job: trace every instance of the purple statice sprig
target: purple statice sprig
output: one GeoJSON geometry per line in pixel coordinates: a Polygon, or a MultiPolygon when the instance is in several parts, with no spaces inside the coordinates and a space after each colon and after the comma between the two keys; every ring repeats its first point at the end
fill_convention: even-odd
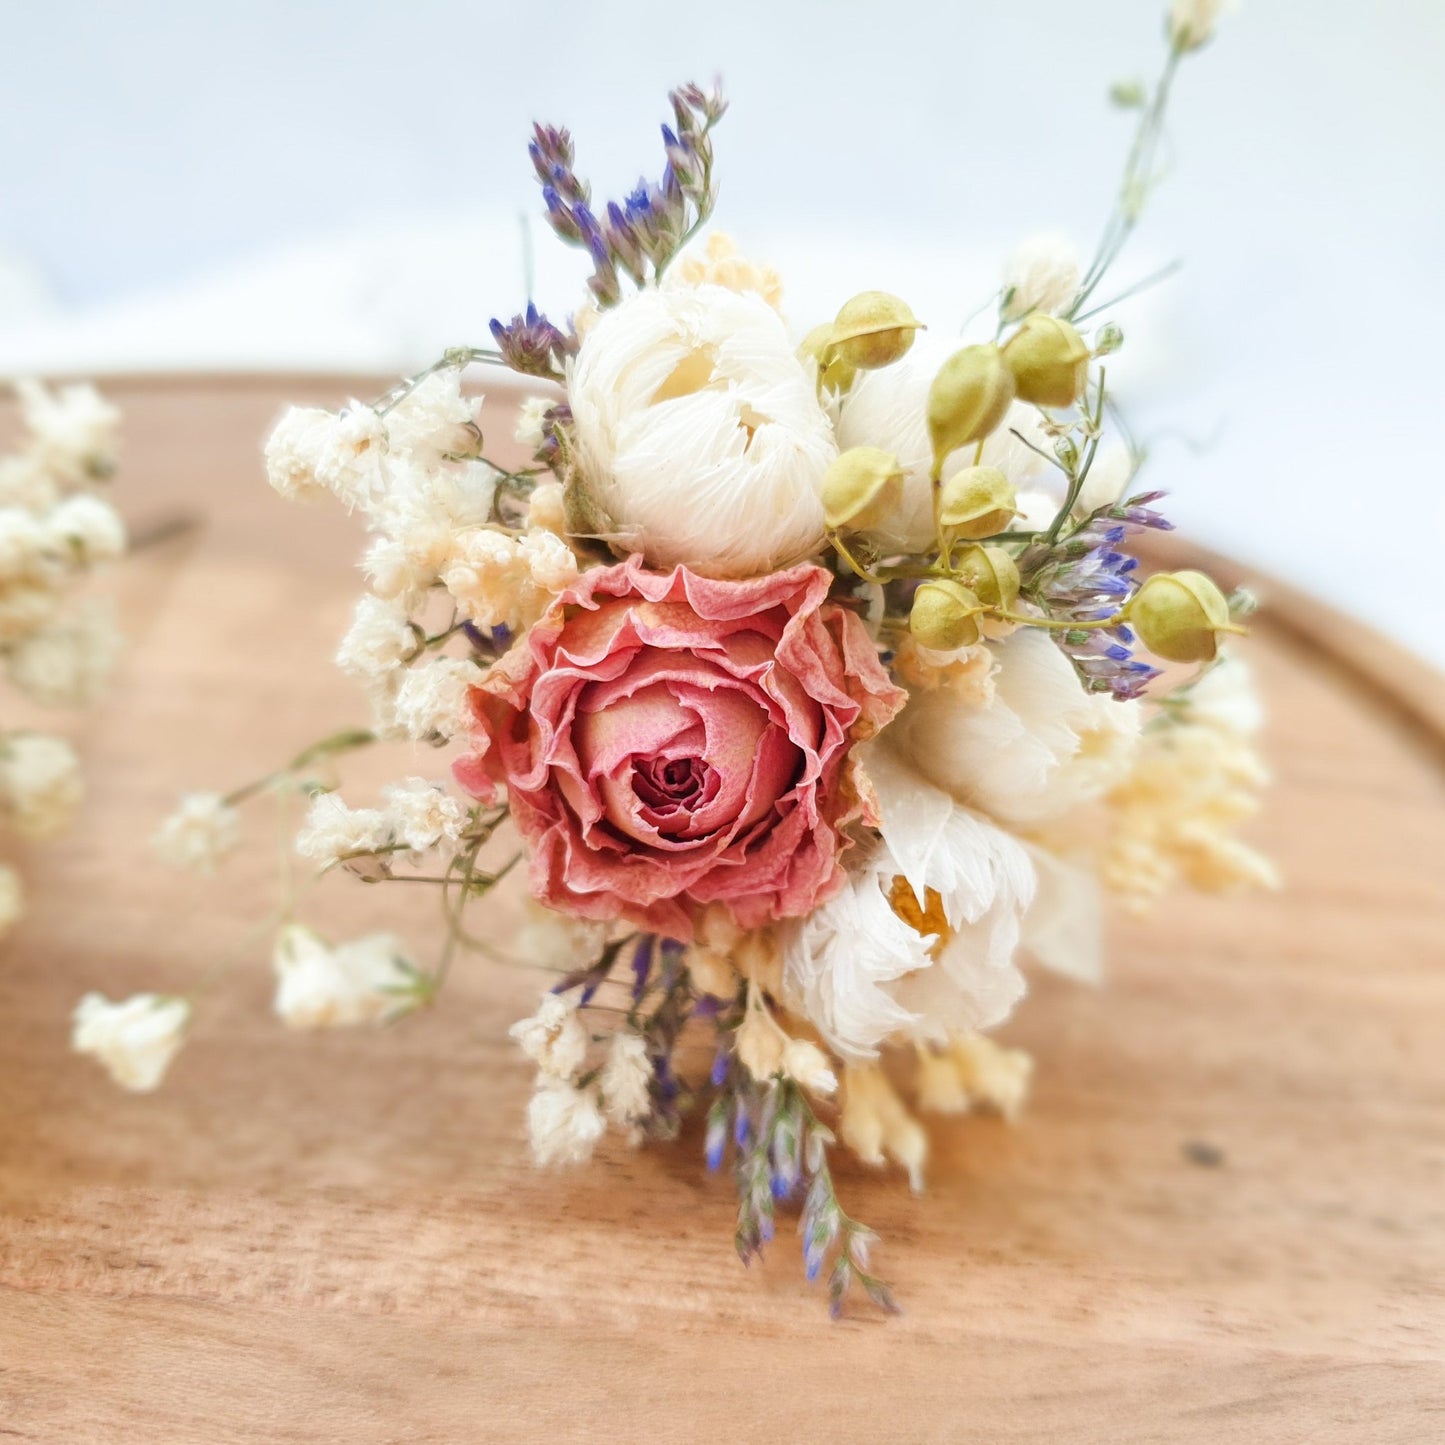
{"type": "MultiPolygon", "coordinates": [[[[1165,494],[1153,490],[1094,510],[1056,544],[1031,546],[1019,560],[1024,593],[1052,619],[1093,623],[1117,615],[1137,590],[1139,561],[1124,545],[1129,537],[1143,530],[1171,530],[1172,524],[1151,505],[1165,494]]],[[[1118,626],[1051,630],[1055,643],[1069,657],[1086,688],[1124,700],[1139,697],[1161,670],[1136,655],[1134,631],[1121,622],[1118,626]]]]}
{"type": "Polygon", "coordinates": [[[560,240],[587,251],[595,267],[587,285],[598,305],[605,308],[621,300],[624,276],[640,287],[659,279],[674,257],[711,215],[716,199],[711,131],[727,109],[719,88],[707,91],[692,83],[669,92],[674,123],[662,125],[665,162],[660,181],[641,180],[623,200],[593,206],[590,185],[577,174],[574,142],[568,130],[537,124],[529,149],[534,170],[541,185],[548,224],[560,240]]]}
{"type": "Polygon", "coordinates": [[[566,360],[576,349],[576,336],[563,332],[540,313],[534,303],[528,302],[525,312],[515,315],[509,323],[496,318],[490,322],[490,329],[504,364],[521,374],[559,380],[563,378],[566,360]]]}
{"type": "Polygon", "coordinates": [[[778,1209],[802,1198],[799,1225],[806,1278],[817,1280],[831,1259],[828,1281],[830,1311],[836,1319],[842,1312],[850,1289],[856,1284],[878,1308],[894,1314],[900,1310],[889,1287],[869,1270],[869,1248],[877,1236],[843,1210],[837,1198],[826,1149],[835,1136],[817,1119],[800,1085],[779,1077],[759,1085],[726,1048],[720,1048],[711,1079],[718,1093],[708,1113],[705,1149],[709,1170],[720,1170],[730,1144],[739,1211],[734,1245],[745,1266],[760,1256],[775,1236],[778,1209]]]}

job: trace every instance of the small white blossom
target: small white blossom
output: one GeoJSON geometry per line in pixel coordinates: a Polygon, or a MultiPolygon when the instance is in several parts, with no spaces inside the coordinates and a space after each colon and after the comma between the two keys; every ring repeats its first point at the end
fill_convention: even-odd
{"type": "Polygon", "coordinates": [[[239,843],[241,832],[240,813],[219,794],[212,792],[191,792],[183,795],[175,811],[162,821],[151,840],[153,850],[159,859],[170,866],[209,874],[214,872],[217,863],[239,843]]]}
{"type": "Polygon", "coordinates": [[[480,442],[478,416],[482,397],[467,398],[461,394],[461,371],[456,368],[445,368],[425,378],[387,414],[386,425],[392,451],[406,454],[419,466],[432,469],[448,459],[475,455],[480,442]]]}
{"type": "Polygon", "coordinates": [[[557,972],[568,972],[598,960],[606,943],[609,929],[605,922],[575,918],[544,907],[529,898],[526,902],[524,920],[514,937],[511,952],[530,966],[557,972]]]}
{"type": "Polygon", "coordinates": [[[316,408],[291,408],[282,416],[267,441],[265,452],[268,480],[280,494],[290,500],[311,500],[328,491],[349,508],[365,507],[385,490],[386,427],[373,408],[354,402],[339,414],[316,408]]]}
{"type": "Polygon", "coordinates": [[[1169,35],[1172,43],[1182,50],[1188,51],[1201,47],[1211,39],[1218,22],[1227,7],[1223,0],[1173,0],[1169,16],[1169,35]]]}
{"type": "Polygon", "coordinates": [[[43,513],[54,507],[60,499],[60,490],[55,479],[40,460],[31,454],[17,454],[0,459],[0,507],[19,507],[35,513],[43,513]]]}
{"type": "Polygon", "coordinates": [[[542,396],[530,396],[523,401],[518,411],[514,434],[516,442],[525,449],[529,456],[535,455],[544,444],[544,424],[547,413],[557,404],[552,399],[542,396]]]}
{"type": "Polygon", "coordinates": [[[56,836],[68,827],[82,799],[84,791],[77,756],[68,743],[57,737],[36,733],[14,733],[0,738],[0,812],[17,832],[36,839],[56,836]]]}
{"type": "Polygon", "coordinates": [[[564,1079],[572,1079],[584,1063],[588,1045],[587,1034],[578,1018],[575,1003],[550,992],[544,995],[534,1015],[513,1025],[508,1034],[542,1073],[564,1079]]]}
{"type": "Polygon", "coordinates": [[[565,488],[561,482],[554,480],[537,482],[530,495],[527,516],[528,528],[535,530],[544,530],[563,537],[566,533],[565,488]]]}
{"type": "Polygon", "coordinates": [[[634,1030],[625,1028],[614,1033],[609,1048],[607,1060],[601,1072],[600,1085],[608,1116],[621,1127],[634,1126],[647,1118],[652,1109],[650,1088],[653,1070],[646,1039],[634,1030]]]}
{"type": "Polygon", "coordinates": [[[1064,238],[1052,235],[1042,235],[1029,238],[1019,245],[1004,267],[1003,288],[1007,298],[1003,310],[1004,320],[1017,320],[1034,311],[1056,313],[1066,308],[1077,293],[1081,277],[1079,255],[1073,244],[1064,238]]]}
{"type": "Polygon", "coordinates": [[[24,912],[24,891],[19,873],[11,866],[0,863],[0,937],[6,934],[18,923],[24,912]]]}
{"type": "Polygon", "coordinates": [[[30,454],[71,487],[107,477],[114,471],[120,411],[88,383],[63,386],[52,392],[36,380],[20,380],[15,383],[26,426],[31,435],[30,454]]]}
{"type": "Polygon", "coordinates": [[[473,721],[470,699],[471,688],[482,682],[484,671],[466,658],[440,657],[405,672],[394,700],[394,717],[398,726],[413,740],[423,740],[435,737],[449,739],[468,732],[473,721]]]}
{"type": "Polygon", "coordinates": [[[540,1075],[528,1109],[528,1131],[535,1159],[539,1165],[560,1164],[581,1164],[590,1159],[596,1144],[605,1132],[605,1120],[594,1091],[580,1089],[570,1082],[550,1075],[540,1075]]]}
{"type": "Polygon", "coordinates": [[[395,839],[420,854],[442,842],[456,843],[466,823],[466,810],[459,800],[449,795],[444,789],[421,778],[411,777],[398,784],[389,785],[382,791],[384,806],[392,821],[392,829],[395,839]]]}
{"type": "Polygon", "coordinates": [[[350,809],[336,793],[318,793],[312,801],[306,820],[296,839],[296,850],[300,855],[325,866],[351,856],[374,854],[392,842],[392,823],[387,813],[379,809],[350,809]]]}
{"type": "Polygon", "coordinates": [[[58,566],[53,547],[53,540],[45,525],[26,508],[13,506],[0,507],[0,583],[48,580],[57,574],[58,566]]]}
{"type": "Polygon", "coordinates": [[[133,1092],[150,1092],[158,1087],[184,1039],[191,1012],[189,1003],[181,998],[144,992],[113,1004],[100,993],[89,993],[81,999],[73,1015],[72,1049],[97,1058],[118,1085],[133,1092]]]}
{"type": "Polygon", "coordinates": [[[483,627],[527,625],[538,616],[555,595],[566,589],[577,578],[577,559],[563,541],[553,533],[543,531],[529,532],[519,539],[483,527],[460,539],[441,576],[444,584],[467,619],[483,627]]]}
{"type": "Polygon", "coordinates": [[[102,498],[83,492],[64,498],[47,516],[46,525],[60,551],[72,550],[86,565],[115,560],[124,553],[126,545],[125,525],[115,507],[102,498]]]}
{"type": "Polygon", "coordinates": [[[357,602],[352,622],[339,647],[335,660],[341,670],[358,679],[369,681],[399,666],[419,645],[416,631],[409,622],[405,609],[395,603],[365,594],[357,602]]]}
{"type": "Polygon", "coordinates": [[[411,1007],[416,977],[395,936],[377,933],[333,948],[309,928],[291,923],[279,931],[273,953],[273,965],[278,981],[273,1008],[288,1028],[300,1030],[345,1027],[386,1021],[411,1007]]]}
{"type": "Polygon", "coordinates": [[[124,643],[115,622],[113,608],[100,599],[90,599],[65,619],[40,627],[19,639],[7,656],[7,669],[14,684],[32,698],[47,706],[78,706],[92,701],[99,695],[111,673],[124,643]]]}
{"type": "Polygon", "coordinates": [[[519,541],[519,549],[527,567],[530,583],[541,592],[557,596],[577,581],[578,571],[576,557],[568,546],[553,531],[535,530],[526,532],[519,541]]]}

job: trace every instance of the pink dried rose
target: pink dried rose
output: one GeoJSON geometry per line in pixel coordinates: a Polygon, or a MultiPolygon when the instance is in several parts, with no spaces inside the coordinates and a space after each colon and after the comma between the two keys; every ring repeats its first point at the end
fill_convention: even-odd
{"type": "Polygon", "coordinates": [[[843,827],[863,811],[865,790],[849,769],[850,748],[893,718],[907,697],[889,678],[860,619],[827,599],[831,576],[812,564],[748,580],[707,580],[680,566],[668,573],[651,572],[637,559],[587,572],[472,691],[474,751],[454,765],[459,783],[484,800],[506,786],[513,818],[530,847],[530,887],[539,901],[594,920],[620,917],[677,939],[690,940],[697,911],[723,903],[744,929],[807,913],[842,883],[843,827]]]}

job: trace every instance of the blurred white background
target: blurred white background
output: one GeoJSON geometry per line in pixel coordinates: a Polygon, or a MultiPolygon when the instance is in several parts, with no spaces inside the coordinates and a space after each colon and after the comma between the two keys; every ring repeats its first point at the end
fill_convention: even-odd
{"type": "MultiPolygon", "coordinates": [[[[1162,57],[1162,1],[739,0],[713,7],[575,0],[503,5],[440,0],[204,4],[55,0],[7,7],[0,82],[6,97],[0,235],[0,373],[103,373],[184,368],[411,370],[451,343],[487,341],[486,320],[524,301],[520,215],[539,211],[524,145],[534,115],[573,128],[582,171],[605,196],[660,168],[657,130],[670,84],[721,72],[734,107],[717,135],[723,191],[717,224],[785,273],[788,312],[801,332],[865,286],[898,290],[933,327],[955,328],[990,297],[1003,256],[1026,234],[1054,229],[1090,250],[1110,204],[1132,120],[1104,103],[1111,80],[1154,74],[1162,57]]],[[[1445,394],[1445,314],[1438,271],[1445,251],[1445,7],[1438,0],[1250,0],[1181,74],[1172,111],[1172,170],[1116,274],[1118,286],[1180,256],[1183,274],[1117,312],[1129,339],[1111,371],[1139,432],[1154,443],[1148,482],[1171,489],[1170,513],[1199,537],[1330,597],[1445,664],[1445,614],[1436,589],[1434,548],[1445,520],[1435,434],[1445,394]]],[[[562,314],[576,305],[583,264],[534,223],[538,301],[562,314]]]]}

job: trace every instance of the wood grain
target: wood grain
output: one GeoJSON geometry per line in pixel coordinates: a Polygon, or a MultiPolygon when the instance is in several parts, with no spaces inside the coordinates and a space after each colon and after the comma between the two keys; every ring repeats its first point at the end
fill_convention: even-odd
{"type": "MultiPolygon", "coordinates": [[[[0,1437],[47,1441],[432,1441],[589,1439],[1423,1441],[1445,1436],[1445,785],[1435,676],[1366,675],[1379,655],[1355,624],[1310,629],[1311,609],[1262,616],[1252,650],[1270,700],[1278,788],[1253,837],[1280,860],[1287,891],[1220,902],[1180,896],[1149,921],[1117,924],[1108,987],[1089,991],[1042,978],[1005,1034],[1039,1058],[1036,1099],[1021,1126],[974,1118],[937,1130],[929,1193],[915,1201],[898,1176],[842,1165],[839,1189],[884,1238],[877,1259],[906,1304],[903,1318],[830,1320],[785,1234],[764,1266],[744,1272],[731,1252],[732,1190],[702,1171],[698,1136],[639,1153],[611,1143],[588,1171],[536,1173],[521,1137],[529,1074],[503,1035],[536,995],[534,975],[475,959],[458,968],[443,1006],[390,1031],[297,1038],[276,1024],[262,951],[218,985],[161,1094],[124,1097],[66,1049],[67,1013],[82,990],[182,989],[270,907],[274,852],[264,827],[217,882],[181,880],[148,861],[144,838],[181,786],[229,785],[263,771],[326,724],[359,716],[359,698],[328,664],[352,596],[356,531],[331,509],[303,512],[272,497],[260,477],[259,438],[283,399],[333,400],[376,383],[231,378],[115,385],[129,417],[121,496],[136,526],[188,512],[204,528],[146,550],[118,578],[134,649],[107,709],[80,721],[91,791],[80,833],[23,857],[32,908],[0,959],[0,1437]],[[1223,1156],[1212,1168],[1193,1161],[1202,1142],[1223,1156]]],[[[393,925],[420,943],[435,937],[430,892],[338,882],[318,895],[316,921],[349,931],[393,925]]],[[[445,759],[423,752],[414,770],[439,775],[445,759]]]]}

